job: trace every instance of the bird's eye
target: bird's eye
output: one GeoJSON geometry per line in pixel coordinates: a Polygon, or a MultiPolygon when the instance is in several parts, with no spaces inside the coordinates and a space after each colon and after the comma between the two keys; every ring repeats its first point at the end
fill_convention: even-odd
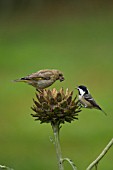
{"type": "Polygon", "coordinates": [[[62,76],[62,74],[59,74],[59,76],[62,76]]]}

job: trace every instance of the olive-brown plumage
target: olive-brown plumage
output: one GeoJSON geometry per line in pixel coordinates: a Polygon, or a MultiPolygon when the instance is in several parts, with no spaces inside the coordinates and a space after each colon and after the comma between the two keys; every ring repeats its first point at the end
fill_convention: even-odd
{"type": "Polygon", "coordinates": [[[23,82],[28,83],[28,84],[33,86],[34,87],[38,90],[39,89],[44,89],[50,86],[57,80],[63,81],[64,79],[63,73],[61,71],[53,69],[44,69],[46,70],[41,70],[31,74],[25,77],[23,77],[21,78],[13,81],[18,82],[23,82]]]}

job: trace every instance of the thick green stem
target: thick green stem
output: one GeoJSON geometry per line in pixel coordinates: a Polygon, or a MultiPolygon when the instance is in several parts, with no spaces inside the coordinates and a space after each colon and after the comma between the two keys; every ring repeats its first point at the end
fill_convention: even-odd
{"type": "Polygon", "coordinates": [[[59,169],[60,170],[64,170],[62,159],[61,149],[60,145],[59,136],[59,131],[60,129],[59,124],[52,124],[53,132],[54,133],[55,145],[56,150],[57,158],[59,169]]]}

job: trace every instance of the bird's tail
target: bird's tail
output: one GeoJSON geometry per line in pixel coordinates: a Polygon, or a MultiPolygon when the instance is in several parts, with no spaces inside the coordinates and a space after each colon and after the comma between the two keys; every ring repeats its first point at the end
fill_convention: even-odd
{"type": "Polygon", "coordinates": [[[28,82],[30,79],[26,77],[25,77],[18,79],[12,81],[17,82],[28,82]]]}
{"type": "Polygon", "coordinates": [[[107,117],[107,113],[101,109],[101,110],[107,117]]]}
{"type": "Polygon", "coordinates": [[[100,106],[96,107],[100,110],[107,116],[107,114],[100,106]]]}

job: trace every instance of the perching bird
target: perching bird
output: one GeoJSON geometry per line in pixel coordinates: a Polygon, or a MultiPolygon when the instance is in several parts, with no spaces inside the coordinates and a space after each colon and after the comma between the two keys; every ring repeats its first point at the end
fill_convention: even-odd
{"type": "Polygon", "coordinates": [[[94,108],[100,110],[106,115],[107,115],[95,101],[91,95],[88,89],[86,89],[88,88],[82,85],[81,85],[77,87],[79,94],[78,98],[79,98],[80,103],[86,108],[91,108],[89,109],[94,108]]]}
{"type": "Polygon", "coordinates": [[[53,69],[44,69],[46,70],[41,70],[37,72],[31,74],[25,77],[23,77],[21,78],[13,81],[18,82],[23,82],[28,83],[28,84],[33,86],[34,87],[38,90],[39,89],[44,89],[50,86],[57,80],[63,81],[64,79],[63,73],[61,71],[53,69]]]}

